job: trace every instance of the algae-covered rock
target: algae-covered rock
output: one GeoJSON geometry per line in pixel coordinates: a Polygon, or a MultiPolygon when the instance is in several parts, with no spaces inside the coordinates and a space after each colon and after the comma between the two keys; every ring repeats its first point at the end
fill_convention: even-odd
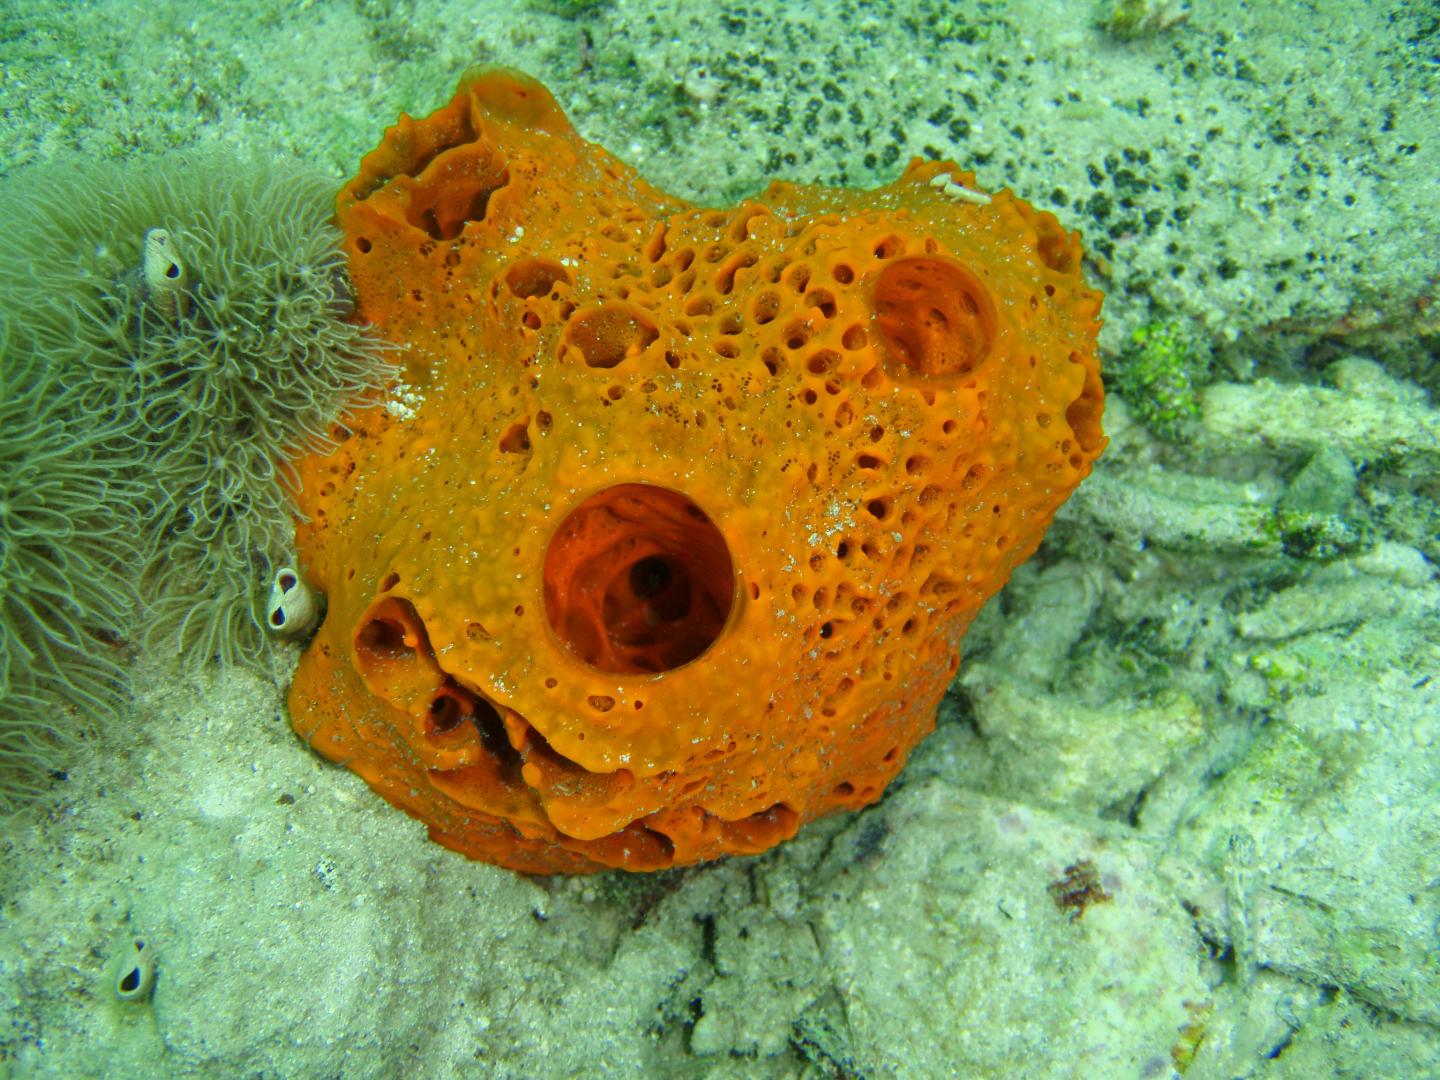
{"type": "Polygon", "coordinates": [[[1098,469],[1072,497],[1067,512],[1075,519],[1101,528],[1121,542],[1138,548],[1151,544],[1183,553],[1279,553],[1281,544],[1272,523],[1275,492],[1265,484],[1194,475],[1156,467],[1122,467],[1098,469]]]}
{"type": "Polygon", "coordinates": [[[1300,384],[1283,384],[1265,378],[1249,384],[1217,383],[1205,389],[1201,397],[1202,440],[1213,450],[1227,452],[1243,447],[1312,452],[1328,446],[1336,447],[1352,460],[1368,462],[1386,458],[1400,471],[1415,473],[1433,469],[1440,460],[1440,412],[1427,406],[1416,388],[1407,388],[1380,373],[1352,365],[1344,370],[1347,380],[1337,388],[1300,384]]]}
{"type": "Polygon", "coordinates": [[[1337,590],[1302,582],[1240,619],[1242,631],[1266,644],[1250,658],[1269,686],[1261,724],[1247,753],[1196,806],[1178,833],[1167,861],[1206,933],[1231,946],[1241,978],[1259,968],[1280,972],[1312,986],[1339,986],[1368,1003],[1414,1022],[1440,1024],[1440,955],[1433,947],[1435,925],[1440,924],[1440,807],[1433,796],[1440,788],[1440,688],[1432,677],[1440,658],[1435,610],[1440,609],[1440,590],[1428,582],[1414,584],[1414,558],[1383,552],[1365,563],[1373,573],[1351,576],[1340,590],[1362,604],[1347,620],[1324,600],[1337,590]]]}
{"type": "Polygon", "coordinates": [[[983,780],[985,789],[999,796],[1023,800],[1034,805],[1097,814],[1108,809],[1127,810],[1143,790],[1204,738],[1207,722],[1197,703],[1184,691],[1168,691],[1150,700],[1118,700],[1101,707],[1088,706],[1067,697],[1028,690],[1007,681],[986,682],[984,668],[975,668],[963,678],[974,704],[976,725],[985,741],[993,771],[983,780]]]}
{"type": "MultiPolygon", "coordinates": [[[[1277,1002],[1276,1015],[1304,1021],[1296,1026],[1292,1035],[1274,1048],[1277,1065],[1284,1065],[1277,1075],[1300,1077],[1341,1076],[1368,1077],[1428,1077],[1440,1075],[1440,1046],[1427,1029],[1380,1013],[1353,995],[1342,990],[1327,992],[1323,1000],[1310,1009],[1297,1009],[1293,997],[1277,1002]]],[[[1195,1074],[1195,1080],[1218,1074],[1202,1068],[1195,1074]]]]}
{"type": "Polygon", "coordinates": [[[1300,513],[1337,514],[1343,511],[1355,495],[1356,473],[1353,465],[1341,450],[1328,444],[1320,447],[1296,476],[1292,478],[1280,503],[1282,509],[1300,513]]]}
{"type": "Polygon", "coordinates": [[[786,1050],[793,1035],[793,1021],[828,985],[812,928],[805,922],[787,922],[765,907],[753,906],[719,914],[715,921],[716,979],[703,991],[699,1001],[702,1012],[694,1027],[689,1048],[698,1054],[776,1055],[786,1050]]]}
{"type": "Polygon", "coordinates": [[[845,1038],[858,1073],[879,1076],[1049,1076],[1058,1062],[1085,1062],[1088,1076],[1163,1075],[1183,1030],[1210,993],[1199,962],[1202,951],[1191,919],[1150,870],[1150,847],[1119,830],[1078,826],[1017,803],[967,793],[936,780],[908,787],[847,829],[818,868],[813,924],[821,953],[843,991],[845,1038]],[[885,869],[880,880],[865,871],[880,861],[885,869]]]}
{"type": "Polygon", "coordinates": [[[1423,587],[1433,571],[1418,552],[1395,543],[1380,544],[1375,551],[1321,568],[1301,582],[1272,594],[1259,609],[1240,614],[1236,621],[1239,634],[1245,639],[1279,639],[1359,623],[1368,619],[1404,618],[1413,622],[1434,613],[1437,591],[1423,587]]]}

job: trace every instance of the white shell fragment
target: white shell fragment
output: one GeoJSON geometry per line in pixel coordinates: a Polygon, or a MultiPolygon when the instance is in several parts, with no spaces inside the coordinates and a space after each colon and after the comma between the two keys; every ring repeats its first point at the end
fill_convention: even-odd
{"type": "Polygon", "coordinates": [[[155,308],[172,317],[186,315],[189,306],[188,277],[184,263],[180,260],[168,230],[156,228],[146,232],[144,238],[142,264],[142,276],[147,299],[155,308]]]}
{"type": "Polygon", "coordinates": [[[931,179],[930,185],[948,197],[960,202],[976,205],[988,205],[992,198],[987,194],[962,186],[946,173],[940,173],[931,179]]]}
{"type": "Polygon", "coordinates": [[[276,573],[266,610],[265,622],[268,629],[277,636],[287,638],[302,635],[313,629],[318,621],[320,606],[318,595],[304,583],[295,569],[290,567],[282,567],[276,573]]]}
{"type": "Polygon", "coordinates": [[[115,998],[121,1002],[129,1004],[149,1001],[154,988],[155,978],[155,959],[153,950],[143,941],[131,939],[120,947],[108,967],[111,980],[110,986],[115,998]]]}

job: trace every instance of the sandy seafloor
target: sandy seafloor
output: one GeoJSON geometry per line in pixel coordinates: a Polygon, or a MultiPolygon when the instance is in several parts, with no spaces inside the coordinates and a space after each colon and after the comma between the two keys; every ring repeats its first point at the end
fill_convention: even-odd
{"type": "Polygon", "coordinates": [[[52,807],[11,822],[0,855],[0,1076],[223,1077],[1434,1077],[1440,1074],[1440,624],[1436,284],[1440,255],[1440,13],[1423,2],[1160,4],[1176,24],[1131,42],[1103,33],[1088,3],[600,3],[583,8],[452,0],[214,3],[0,2],[0,166],[7,174],[70,152],[104,158],[222,142],[311,160],[343,179],[401,110],[428,113],[473,61],[506,62],[544,80],[580,129],[667,190],[724,205],[775,176],[865,186],[891,180],[912,154],[953,157],[992,189],[1007,186],[1086,233],[1089,278],[1106,290],[1106,376],[1121,372],[1134,328],[1167,320],[1195,337],[1204,387],[1184,429],[1159,439],[1146,406],[1110,390],[1105,423],[1112,444],[1038,552],[975,624],[936,730],[876,807],[820,822],[768,855],[656,875],[534,880],[465,860],[427,842],[421,827],[293,738],[282,701],[295,654],[282,650],[269,668],[181,675],[166,657],[137,657],[137,700],[69,770],[52,807]],[[116,1002],[106,979],[114,956],[137,938],[154,951],[158,976],[148,1002],[116,1002]],[[1048,887],[1087,861],[1110,898],[1073,920],[1048,887]],[[1283,513],[1319,514],[1339,541],[1308,544],[1285,532],[1283,513]]]}

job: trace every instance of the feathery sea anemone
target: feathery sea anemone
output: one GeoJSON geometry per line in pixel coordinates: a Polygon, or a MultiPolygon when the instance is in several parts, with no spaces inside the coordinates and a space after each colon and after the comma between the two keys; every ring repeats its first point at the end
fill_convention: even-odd
{"type": "Polygon", "coordinates": [[[266,642],[258,611],[276,567],[289,561],[294,511],[278,480],[297,450],[323,445],[339,412],[385,382],[391,371],[384,346],[353,314],[338,233],[332,222],[334,181],[301,166],[256,158],[169,156],[116,163],[54,162],[0,183],[0,216],[9,231],[0,258],[0,811],[43,789],[45,773],[65,761],[67,742],[113,712],[125,689],[122,647],[135,641],[172,650],[191,666],[255,660],[266,642]]]}
{"type": "Polygon", "coordinates": [[[123,694],[126,679],[116,655],[120,642],[131,632],[138,600],[131,582],[140,556],[134,542],[141,485],[105,445],[126,422],[112,415],[79,418],[72,396],[11,333],[10,320],[0,310],[0,815],[42,791],[46,774],[64,765],[74,737],[114,710],[123,694]]]}
{"type": "Polygon", "coordinates": [[[252,660],[264,645],[256,599],[288,552],[293,525],[291,508],[277,481],[282,464],[299,449],[319,445],[342,405],[383,382],[390,368],[373,335],[350,318],[351,307],[338,235],[331,222],[334,182],[301,166],[257,159],[177,156],[121,163],[35,169],[0,197],[0,217],[15,224],[7,253],[0,257],[0,294],[86,415],[122,413],[131,422],[105,436],[114,452],[136,457],[147,488],[140,508],[145,640],[175,648],[194,662],[252,660]],[[161,230],[175,288],[159,288],[153,276],[154,235],[161,230]]]}

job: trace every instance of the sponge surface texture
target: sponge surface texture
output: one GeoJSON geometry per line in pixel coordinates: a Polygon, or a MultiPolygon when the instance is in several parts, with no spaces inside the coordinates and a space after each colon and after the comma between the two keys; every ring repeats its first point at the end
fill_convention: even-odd
{"type": "Polygon", "coordinates": [[[422,121],[403,116],[340,194],[339,211],[360,316],[401,347],[402,375],[382,401],[347,418],[335,448],[297,461],[302,572],[328,599],[327,617],[303,657],[289,698],[294,727],[322,754],[348,765],[451,849],[531,873],[656,869],[772,847],[817,816],[874,802],[930,728],[973,615],[1035,549],[1055,512],[1104,447],[1096,341],[1100,296],[1081,282],[1079,238],[1004,190],[986,199],[952,163],[914,161],[895,183],[866,192],[774,182],[759,198],[728,209],[698,208],[662,193],[575,131],[544,87],[512,71],[470,73],[450,103],[422,121]]]}

